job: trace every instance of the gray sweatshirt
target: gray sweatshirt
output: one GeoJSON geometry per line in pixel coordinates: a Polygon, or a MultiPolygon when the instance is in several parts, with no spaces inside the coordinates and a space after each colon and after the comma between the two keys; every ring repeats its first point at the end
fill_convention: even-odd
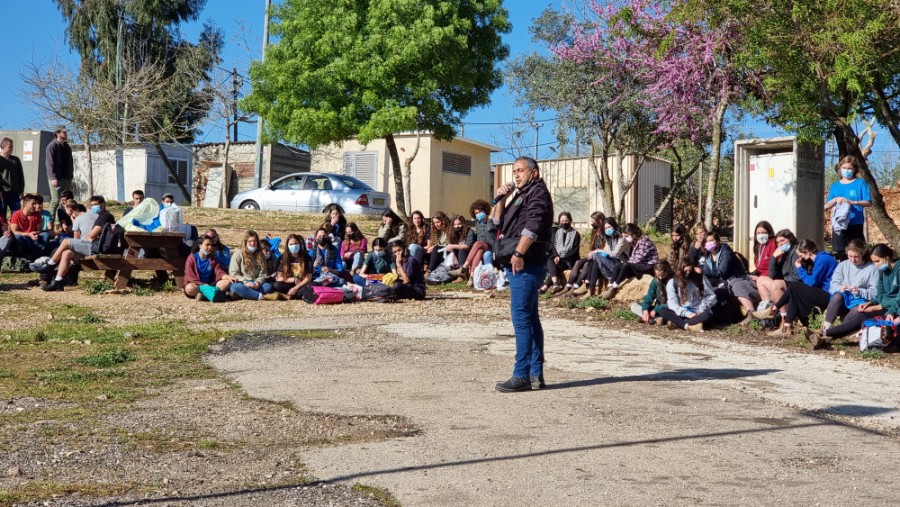
{"type": "Polygon", "coordinates": [[[678,297],[678,293],[675,278],[671,279],[666,286],[668,308],[681,317],[685,317],[688,312],[701,313],[712,309],[716,302],[716,296],[713,288],[706,276],[703,276],[703,290],[702,295],[699,290],[693,283],[689,283],[687,287],[688,296],[685,301],[678,297]]]}
{"type": "Polygon", "coordinates": [[[877,288],[880,274],[877,268],[870,262],[865,263],[858,266],[847,260],[840,262],[832,275],[830,287],[830,293],[834,294],[840,291],[840,286],[854,287],[858,287],[860,297],[870,300],[874,299],[877,294],[877,288]]]}

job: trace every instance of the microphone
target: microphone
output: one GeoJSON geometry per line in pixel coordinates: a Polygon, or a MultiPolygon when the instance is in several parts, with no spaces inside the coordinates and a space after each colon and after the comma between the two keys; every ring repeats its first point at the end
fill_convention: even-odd
{"type": "Polygon", "coordinates": [[[498,195],[491,200],[491,205],[496,205],[507,196],[512,188],[515,188],[515,182],[509,182],[500,187],[506,189],[506,191],[498,195]]]}

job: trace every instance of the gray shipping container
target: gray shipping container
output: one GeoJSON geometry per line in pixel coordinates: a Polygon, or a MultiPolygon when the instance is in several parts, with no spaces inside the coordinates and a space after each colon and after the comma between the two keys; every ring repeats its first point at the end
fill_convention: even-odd
{"type": "Polygon", "coordinates": [[[45,162],[46,147],[54,138],[54,133],[47,131],[23,130],[0,130],[0,137],[10,137],[14,142],[13,154],[21,159],[24,172],[26,193],[38,193],[45,196],[49,196],[49,186],[46,175],[45,162]]]}

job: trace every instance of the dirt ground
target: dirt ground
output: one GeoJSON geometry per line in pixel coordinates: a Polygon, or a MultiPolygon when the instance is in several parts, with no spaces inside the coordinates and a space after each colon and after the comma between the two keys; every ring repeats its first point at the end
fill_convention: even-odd
{"type": "MultiPolygon", "coordinates": [[[[543,504],[788,505],[800,497],[821,505],[888,505],[898,500],[884,490],[836,492],[837,485],[870,479],[863,457],[887,470],[882,458],[896,454],[895,397],[859,402],[860,388],[819,391],[816,387],[868,376],[894,383],[900,363],[896,355],[862,357],[851,344],[813,353],[798,339],[774,339],[752,329],[728,328],[696,336],[638,325],[624,309],[641,289],[622,290],[621,301],[603,309],[575,307],[573,301],[542,301],[541,316],[550,323],[554,340],[548,341],[549,379],[559,388],[511,399],[492,392],[493,383],[507,377],[512,355],[507,295],[435,290],[427,302],[370,303],[320,307],[297,302],[203,304],[174,293],[145,291],[140,295],[90,295],[82,287],[100,274],[83,273],[81,287],[48,294],[30,285],[31,275],[0,275],[0,362],[17,361],[18,351],[33,344],[15,343],[17,330],[52,330],[71,319],[72,306],[84,308],[100,334],[105,328],[128,329],[160,322],[197,331],[221,330],[224,340],[210,347],[202,373],[153,388],[134,402],[119,403],[100,394],[80,402],[19,394],[0,364],[0,505],[511,505],[526,491],[543,504]],[[814,379],[801,375],[804,369],[831,372],[832,377],[814,379]],[[814,492],[820,482],[833,483],[814,492]]],[[[214,226],[228,244],[238,244],[245,229],[264,222],[261,234],[309,233],[320,218],[275,212],[254,216],[193,210],[188,219],[203,229],[214,226]]],[[[56,344],[88,353],[99,346],[89,340],[56,344]]],[[[358,219],[365,232],[377,229],[378,219],[358,219]]]]}

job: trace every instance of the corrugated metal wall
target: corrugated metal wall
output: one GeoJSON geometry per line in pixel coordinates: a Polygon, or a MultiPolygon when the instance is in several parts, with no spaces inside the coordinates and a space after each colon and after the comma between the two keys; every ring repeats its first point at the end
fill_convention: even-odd
{"type": "MultiPolygon", "coordinates": [[[[539,167],[554,200],[554,208],[557,215],[564,210],[570,212],[577,223],[587,223],[591,213],[598,210],[610,215],[603,205],[601,195],[597,182],[597,177],[588,157],[538,161],[539,167]]],[[[626,196],[623,216],[626,222],[644,223],[656,212],[655,199],[655,187],[669,188],[672,183],[671,164],[664,160],[653,158],[645,160],[635,184],[626,196]]],[[[499,181],[512,181],[512,163],[494,165],[496,173],[501,175],[499,181]]],[[[623,178],[628,179],[633,172],[636,162],[636,156],[628,156],[623,158],[623,178]]],[[[618,157],[610,157],[608,161],[612,178],[615,178],[618,157]]],[[[614,199],[618,205],[619,192],[614,190],[614,199]]],[[[599,165],[599,156],[595,160],[599,165]]]]}

